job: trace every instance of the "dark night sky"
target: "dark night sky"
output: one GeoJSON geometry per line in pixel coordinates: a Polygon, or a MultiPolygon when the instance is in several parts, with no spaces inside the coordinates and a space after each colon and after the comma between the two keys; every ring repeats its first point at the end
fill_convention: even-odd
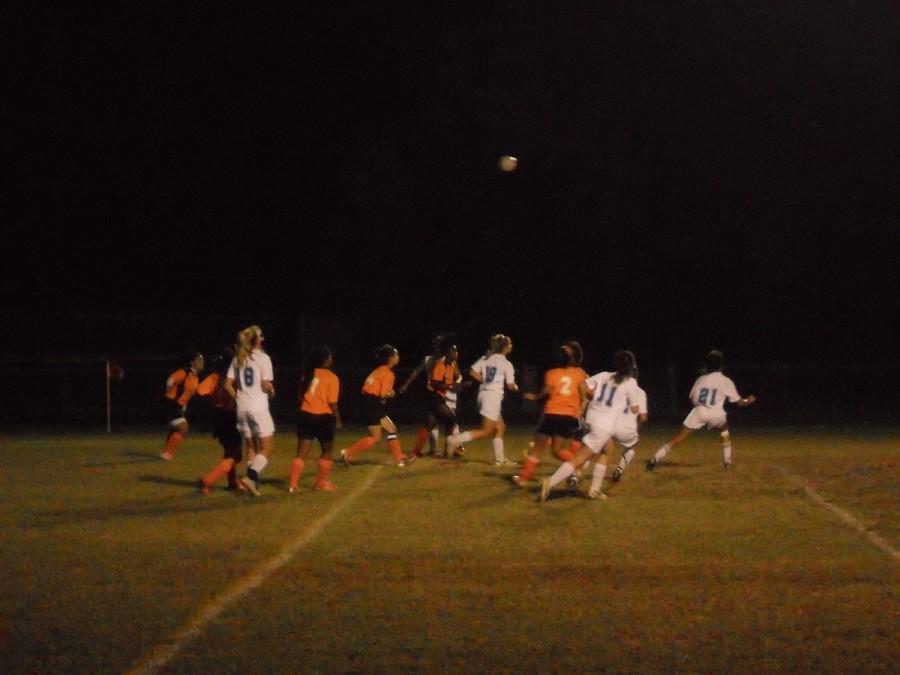
{"type": "Polygon", "coordinates": [[[0,302],[9,328],[17,312],[230,312],[234,313],[307,311],[357,315],[396,331],[423,335],[447,325],[484,335],[494,330],[518,331],[521,344],[573,336],[660,351],[703,350],[714,344],[762,362],[873,362],[896,359],[898,218],[898,18],[894,2],[539,2],[455,3],[452,10],[423,3],[292,3],[235,10],[216,2],[163,10],[140,4],[108,14],[80,9],[35,10],[10,22],[0,119],[7,172],[0,207],[7,235],[0,302]],[[499,173],[495,159],[506,152],[520,157],[519,172],[499,173]]]}

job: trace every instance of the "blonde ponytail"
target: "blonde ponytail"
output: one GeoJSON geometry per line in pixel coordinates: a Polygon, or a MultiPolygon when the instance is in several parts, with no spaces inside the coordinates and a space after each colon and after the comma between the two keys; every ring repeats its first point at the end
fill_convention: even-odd
{"type": "Polygon", "coordinates": [[[237,336],[236,353],[237,364],[239,368],[245,364],[252,351],[260,345],[262,333],[262,329],[256,325],[252,325],[240,331],[237,336]]]}

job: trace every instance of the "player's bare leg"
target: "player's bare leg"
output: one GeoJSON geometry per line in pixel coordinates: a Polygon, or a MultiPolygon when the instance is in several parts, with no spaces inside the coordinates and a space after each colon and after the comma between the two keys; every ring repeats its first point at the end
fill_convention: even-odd
{"type": "Polygon", "coordinates": [[[658,465],[659,461],[663,458],[676,446],[682,442],[692,434],[693,430],[683,426],[679,433],[658,449],[652,458],[647,461],[646,468],[650,472],[658,465]]]}

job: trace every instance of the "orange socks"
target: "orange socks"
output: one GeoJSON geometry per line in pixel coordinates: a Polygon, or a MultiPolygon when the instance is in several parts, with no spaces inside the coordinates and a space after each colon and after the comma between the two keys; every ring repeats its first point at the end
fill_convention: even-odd
{"type": "Polygon", "coordinates": [[[321,458],[318,461],[318,471],[315,486],[319,488],[325,487],[331,485],[328,479],[333,462],[329,459],[321,458]]]}
{"type": "Polygon", "coordinates": [[[429,431],[422,426],[417,433],[417,437],[412,453],[422,458],[422,450],[430,435],[429,431]]]}
{"type": "Polygon", "coordinates": [[[221,460],[219,464],[210,472],[204,476],[201,479],[206,486],[210,487],[216,483],[221,477],[227,474],[234,469],[234,460],[230,458],[226,458],[221,460]]]}
{"type": "Polygon", "coordinates": [[[570,452],[572,457],[583,446],[582,442],[576,440],[572,440],[568,452],[570,452]]]}
{"type": "Polygon", "coordinates": [[[167,437],[164,452],[170,455],[174,455],[176,449],[182,441],[185,435],[177,431],[173,431],[167,437]]]}
{"type": "Polygon", "coordinates": [[[347,449],[346,454],[348,457],[352,457],[371,448],[376,442],[374,438],[370,436],[365,436],[355,443],[354,445],[347,449]]]}
{"type": "Polygon", "coordinates": [[[557,455],[560,460],[565,462],[571,460],[574,456],[574,452],[570,451],[572,450],[561,449],[557,455]]]}
{"type": "Polygon", "coordinates": [[[304,459],[297,457],[292,462],[289,486],[292,488],[297,488],[299,481],[305,465],[304,459]]]}
{"type": "Polygon", "coordinates": [[[524,466],[519,475],[521,481],[525,481],[530,480],[536,469],[540,461],[538,458],[529,455],[526,457],[524,466]]]}
{"type": "Polygon", "coordinates": [[[396,461],[400,462],[404,460],[404,455],[399,441],[396,434],[388,434],[386,438],[387,444],[390,451],[396,461]]]}

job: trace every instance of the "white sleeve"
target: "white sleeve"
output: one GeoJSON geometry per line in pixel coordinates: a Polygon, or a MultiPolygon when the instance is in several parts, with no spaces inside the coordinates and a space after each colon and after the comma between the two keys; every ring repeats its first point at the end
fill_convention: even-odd
{"type": "Polygon", "coordinates": [[[273,367],[271,359],[267,354],[260,365],[260,374],[261,380],[266,381],[273,381],[274,379],[273,367]]]}
{"type": "Polygon", "coordinates": [[[484,375],[484,370],[483,366],[485,362],[485,358],[481,357],[471,366],[471,370],[473,370],[483,377],[484,375]]]}
{"type": "Polygon", "coordinates": [[[736,387],[734,383],[730,378],[726,378],[724,393],[728,401],[733,403],[737,401],[741,398],[737,391],[736,387]]]}
{"type": "Polygon", "coordinates": [[[599,384],[599,374],[595,374],[585,380],[585,384],[589,392],[594,392],[599,384]]]}
{"type": "Polygon", "coordinates": [[[696,404],[697,387],[699,382],[700,378],[698,378],[693,385],[689,395],[689,399],[696,404]]]}
{"type": "Polygon", "coordinates": [[[638,414],[648,414],[648,408],[646,392],[638,386],[637,391],[637,404],[639,408],[638,414]]]}
{"type": "Polygon", "coordinates": [[[515,371],[513,365],[508,360],[506,363],[505,373],[506,383],[509,384],[515,384],[515,371]]]}
{"type": "Polygon", "coordinates": [[[236,379],[236,370],[235,361],[232,361],[228,369],[227,374],[227,378],[234,380],[236,379]]]}

